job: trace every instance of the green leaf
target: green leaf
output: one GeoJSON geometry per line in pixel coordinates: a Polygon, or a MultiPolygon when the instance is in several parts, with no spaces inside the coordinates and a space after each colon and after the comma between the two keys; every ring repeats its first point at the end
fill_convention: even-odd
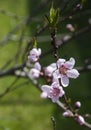
{"type": "Polygon", "coordinates": [[[54,19],[55,15],[55,9],[53,7],[53,2],[50,10],[50,23],[52,23],[54,19]]]}
{"type": "Polygon", "coordinates": [[[58,20],[59,14],[59,10],[58,9],[54,9],[53,6],[53,2],[50,10],[50,23],[52,26],[56,26],[58,20]]]}
{"type": "Polygon", "coordinates": [[[46,14],[45,17],[48,23],[50,23],[50,20],[48,16],[46,14]]]}
{"type": "Polygon", "coordinates": [[[37,42],[35,38],[34,37],[32,41],[33,45],[33,48],[37,48],[37,42]]]}
{"type": "Polygon", "coordinates": [[[53,20],[53,24],[55,27],[58,21],[59,14],[59,10],[57,9],[55,12],[55,16],[53,20]]]}

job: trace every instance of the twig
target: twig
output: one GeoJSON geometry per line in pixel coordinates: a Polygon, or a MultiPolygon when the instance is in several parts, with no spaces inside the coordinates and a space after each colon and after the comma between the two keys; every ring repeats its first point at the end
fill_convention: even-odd
{"type": "Polygon", "coordinates": [[[5,10],[1,8],[0,9],[0,13],[13,18],[16,19],[20,19],[24,17],[25,16],[19,16],[11,12],[5,10]]]}
{"type": "Polygon", "coordinates": [[[13,91],[19,88],[24,86],[25,85],[29,84],[31,82],[29,80],[25,82],[19,84],[15,86],[14,86],[17,81],[19,78],[17,78],[10,86],[6,88],[6,90],[2,93],[0,94],[0,98],[2,98],[12,91],[13,91]]]}
{"type": "Polygon", "coordinates": [[[56,122],[54,117],[52,115],[51,119],[53,126],[53,130],[56,130],[56,122]]]}

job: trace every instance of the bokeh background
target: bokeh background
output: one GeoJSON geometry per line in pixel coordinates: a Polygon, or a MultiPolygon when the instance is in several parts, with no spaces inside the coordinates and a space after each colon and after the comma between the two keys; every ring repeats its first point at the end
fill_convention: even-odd
{"type": "MultiPolygon", "coordinates": [[[[66,130],[70,129],[77,130],[77,129],[81,130],[81,129],[85,130],[88,128],[81,127],[72,119],[65,119],[62,115],[62,110],[57,106],[47,99],[45,100],[40,98],[40,92],[36,88],[31,82],[26,82],[30,79],[22,78],[18,78],[17,82],[13,88],[12,87],[16,78],[14,75],[7,75],[1,76],[0,74],[0,130],[53,130],[53,126],[51,120],[51,116],[54,116],[56,121],[56,130],[66,130]],[[10,86],[12,88],[10,92],[6,92],[10,86]],[[1,95],[5,92],[4,96],[1,95]]],[[[51,4],[51,0],[0,0],[0,73],[5,69],[7,70],[11,68],[15,65],[21,64],[23,61],[27,61],[28,51],[24,56],[22,60],[23,53],[27,44],[26,39],[31,38],[37,33],[35,32],[42,28],[45,23],[45,14],[49,15],[48,14],[50,9],[51,4]],[[29,15],[31,19],[27,25],[24,24],[24,19],[25,21],[29,15]],[[19,54],[15,55],[18,49],[19,54]],[[22,42],[22,47],[21,45],[22,42]]],[[[58,36],[61,37],[69,33],[69,32],[66,28],[66,23],[72,23],[76,29],[78,31],[83,28],[89,25],[88,20],[91,16],[91,0],[71,0],[68,2],[70,0],[54,0],[54,7],[61,9],[60,17],[64,18],[73,12],[77,4],[81,3],[82,5],[83,11],[77,11],[74,15],[73,19],[67,19],[63,22],[58,25],[58,36]],[[68,6],[64,6],[68,3],[68,6]]],[[[79,78],[75,80],[71,80],[69,86],[65,89],[67,96],[71,99],[73,108],[74,104],[77,100],[81,101],[82,105],[79,112],[83,115],[87,113],[91,114],[91,70],[89,70],[80,74],[79,78]]],[[[72,40],[66,44],[62,46],[59,50],[60,56],[61,57],[69,59],[70,57],[74,57],[76,60],[76,67],[80,66],[84,66],[87,60],[89,65],[91,62],[91,32],[89,31],[72,40]]],[[[51,48],[50,39],[50,32],[48,28],[44,31],[37,37],[38,41],[38,46],[42,48],[43,52],[45,52],[51,48]]],[[[53,53],[50,53],[41,59],[41,63],[45,66],[54,61],[53,53]]],[[[85,119],[88,121],[91,123],[91,119],[85,119]]]]}

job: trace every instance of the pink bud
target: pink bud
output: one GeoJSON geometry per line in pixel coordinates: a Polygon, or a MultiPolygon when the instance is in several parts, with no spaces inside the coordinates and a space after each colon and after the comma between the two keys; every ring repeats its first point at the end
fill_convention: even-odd
{"type": "Polygon", "coordinates": [[[81,107],[81,102],[79,101],[78,100],[75,104],[75,108],[77,109],[81,107]]]}
{"type": "Polygon", "coordinates": [[[73,24],[67,24],[66,27],[67,29],[73,32],[75,30],[73,26],[71,25],[73,24]]]}
{"type": "Polygon", "coordinates": [[[65,111],[63,114],[64,117],[70,117],[70,115],[68,111],[65,111]]]}
{"type": "Polygon", "coordinates": [[[86,122],[85,121],[83,117],[79,115],[79,117],[78,115],[76,119],[79,124],[82,125],[86,122]]]}
{"type": "Polygon", "coordinates": [[[30,54],[29,54],[28,58],[31,62],[35,62],[38,61],[39,58],[41,54],[41,49],[40,48],[36,49],[38,48],[32,48],[34,49],[30,50],[30,54]]]}

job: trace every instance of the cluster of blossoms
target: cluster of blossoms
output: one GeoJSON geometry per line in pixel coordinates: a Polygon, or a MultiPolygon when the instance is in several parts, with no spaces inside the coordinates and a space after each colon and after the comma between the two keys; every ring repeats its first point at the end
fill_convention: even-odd
{"type": "MultiPolygon", "coordinates": [[[[51,99],[53,103],[54,102],[57,102],[59,98],[63,96],[65,94],[64,87],[67,87],[69,84],[69,78],[71,78],[75,79],[79,76],[79,72],[75,69],[73,68],[75,64],[75,59],[71,57],[67,62],[65,59],[58,59],[56,63],[53,63],[46,67],[42,68],[42,67],[39,62],[39,59],[41,55],[41,50],[40,48],[36,49],[38,48],[33,48],[30,52],[29,57],[28,55],[28,59],[32,64],[33,62],[33,67],[31,68],[29,72],[29,77],[30,75],[31,79],[35,79],[41,77],[39,76],[43,76],[46,77],[47,81],[48,83],[49,81],[49,84],[43,85],[41,87],[42,92],[41,95],[42,98],[47,98],[47,97],[51,99]]],[[[74,114],[70,111],[68,110],[63,113],[64,118],[65,117],[73,117],[74,115],[74,119],[81,125],[83,125],[85,122],[84,118],[80,115],[77,114],[73,115],[74,114]]],[[[81,106],[81,104],[78,100],[75,104],[75,110],[78,110],[81,106]]]]}
{"type": "Polygon", "coordinates": [[[41,88],[43,92],[42,91],[41,97],[43,98],[47,98],[47,97],[52,99],[52,102],[57,102],[57,100],[65,94],[65,92],[63,88],[63,87],[67,87],[69,84],[69,78],[74,78],[74,79],[78,77],[79,76],[79,72],[77,70],[73,68],[75,64],[75,60],[74,58],[70,58],[67,62],[65,59],[58,59],[56,63],[53,63],[48,66],[43,68],[42,70],[41,67],[41,66],[39,62],[38,63],[41,54],[41,50],[40,48],[36,49],[38,48],[33,48],[30,52],[29,56],[28,57],[29,61],[33,62],[34,64],[29,73],[29,75],[30,77],[36,79],[34,78],[38,78],[42,75],[45,75],[47,79],[50,79],[50,85],[42,85],[41,88]],[[42,71],[43,69],[43,73],[42,71]]]}
{"type": "Polygon", "coordinates": [[[29,57],[28,55],[28,60],[33,63],[34,63],[34,66],[32,68],[31,70],[30,68],[29,75],[32,79],[36,78],[40,78],[39,77],[41,74],[41,66],[39,62],[38,61],[41,54],[41,49],[39,48],[40,49],[33,48],[30,52],[29,57]]]}

